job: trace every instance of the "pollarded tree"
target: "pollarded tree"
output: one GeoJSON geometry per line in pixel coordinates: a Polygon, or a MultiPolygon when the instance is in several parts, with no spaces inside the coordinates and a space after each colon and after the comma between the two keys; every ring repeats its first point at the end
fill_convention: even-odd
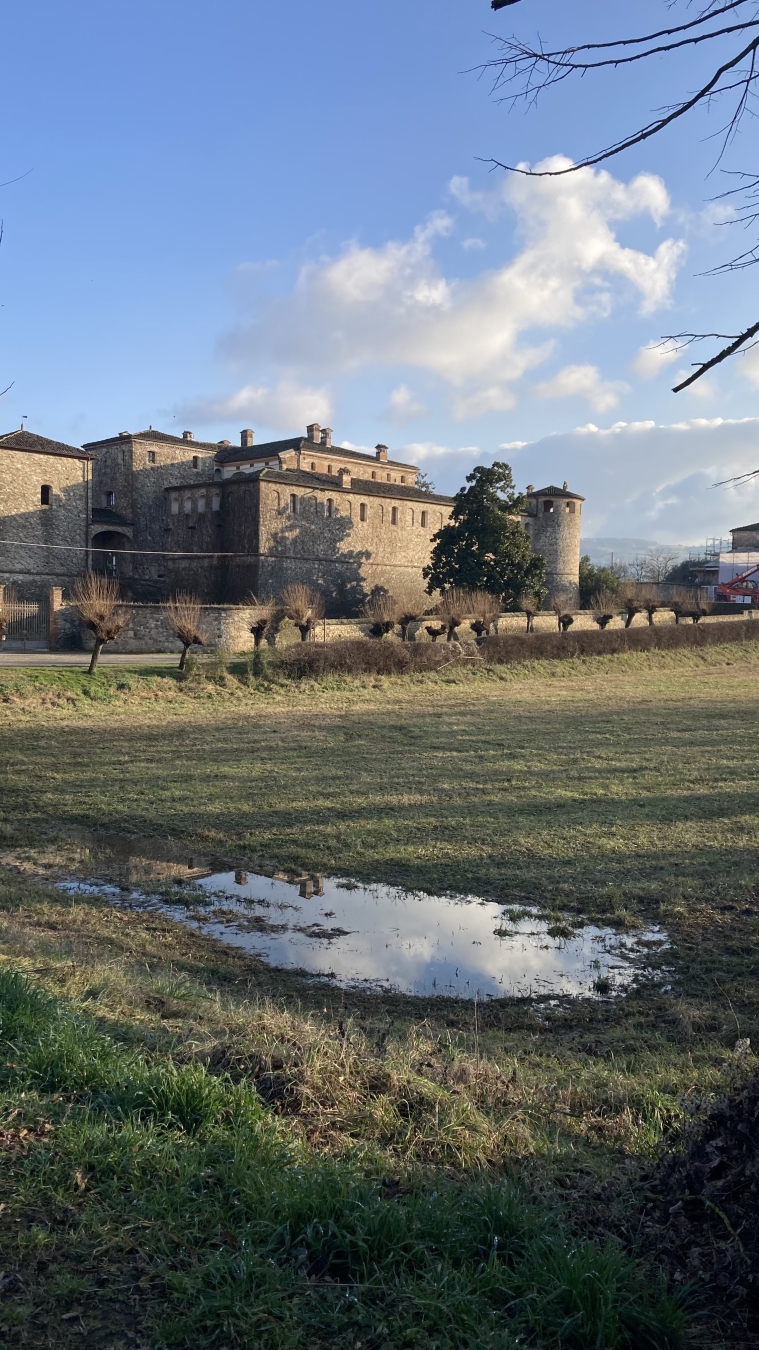
{"type": "Polygon", "coordinates": [[[93,633],[95,641],[88,673],[94,674],[103,646],[117,638],[127,626],[130,612],[122,606],[118,582],[100,573],[87,573],[77,579],[72,592],[73,606],[82,624],[93,633]]]}
{"type": "Polygon", "coordinates": [[[299,629],[302,641],[308,641],[318,620],[324,617],[325,610],[323,596],[312,587],[304,583],[291,583],[283,588],[281,595],[281,606],[284,613],[299,629]]]}
{"type": "Polygon", "coordinates": [[[183,647],[178,669],[184,672],[189,649],[193,646],[205,646],[207,635],[202,622],[202,606],[197,596],[187,592],[179,592],[162,606],[163,612],[168,624],[183,647]]]}
{"type": "Polygon", "coordinates": [[[515,491],[510,465],[496,461],[490,467],[478,466],[467,476],[466,484],[456,495],[450,521],[434,535],[431,562],[424,570],[428,592],[453,588],[485,590],[501,598],[505,608],[514,608],[522,594],[528,592],[545,597],[545,559],[531,552],[530,541],[520,522],[520,514],[526,507],[526,497],[515,491]]]}

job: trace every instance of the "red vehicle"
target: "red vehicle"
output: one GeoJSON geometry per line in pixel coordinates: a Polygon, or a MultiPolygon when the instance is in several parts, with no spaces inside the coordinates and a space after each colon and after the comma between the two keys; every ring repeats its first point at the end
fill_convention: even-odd
{"type": "Polygon", "coordinates": [[[715,600],[746,604],[759,607],[759,563],[734,578],[729,582],[722,583],[715,586],[715,600]]]}

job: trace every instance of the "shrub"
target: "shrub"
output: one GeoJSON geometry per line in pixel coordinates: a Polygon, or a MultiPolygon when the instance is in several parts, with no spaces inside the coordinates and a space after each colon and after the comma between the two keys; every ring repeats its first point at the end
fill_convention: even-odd
{"type": "Polygon", "coordinates": [[[302,647],[298,644],[278,654],[277,669],[287,678],[297,679],[341,675],[372,674],[402,674],[438,669],[451,662],[450,650],[430,644],[392,643],[369,642],[359,638],[302,647]]]}
{"type": "Polygon", "coordinates": [[[518,662],[539,659],[572,658],[654,650],[671,650],[710,647],[728,643],[759,641],[759,624],[735,622],[681,627],[666,625],[604,631],[581,630],[561,635],[554,633],[533,633],[528,642],[524,635],[505,635],[488,637],[480,647],[480,653],[486,661],[495,664],[518,662]]]}

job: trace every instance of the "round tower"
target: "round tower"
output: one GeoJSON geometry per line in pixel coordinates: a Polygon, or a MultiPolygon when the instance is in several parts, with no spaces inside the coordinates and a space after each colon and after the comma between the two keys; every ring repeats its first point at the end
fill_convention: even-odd
{"type": "Polygon", "coordinates": [[[527,509],[522,518],[523,525],[530,537],[532,552],[544,556],[546,563],[546,583],[548,590],[547,605],[560,599],[570,608],[579,606],[579,570],[581,539],[581,509],[584,498],[568,490],[568,485],[565,481],[562,488],[552,485],[537,491],[529,484],[527,490],[527,509]]]}

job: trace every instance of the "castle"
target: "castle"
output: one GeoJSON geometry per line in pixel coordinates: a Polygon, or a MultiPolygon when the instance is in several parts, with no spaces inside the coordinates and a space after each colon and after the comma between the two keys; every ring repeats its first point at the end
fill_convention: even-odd
{"type": "MultiPolygon", "coordinates": [[[[239,445],[196,441],[189,430],[180,437],[158,431],[124,432],[77,448],[22,429],[0,436],[0,582],[24,597],[37,598],[50,586],[69,588],[78,574],[90,568],[118,577],[125,597],[145,602],[158,601],[177,590],[192,590],[206,603],[237,602],[278,593],[288,583],[305,580],[323,592],[330,613],[354,612],[374,586],[392,590],[422,582],[422,569],[429,563],[432,537],[449,520],[454,498],[417,487],[418,467],[395,459],[381,443],[372,455],[332,444],[332,431],[312,422],[302,436],[255,445],[252,429],[242,430],[239,445]]],[[[534,551],[546,556],[549,599],[561,593],[568,604],[577,603],[582,499],[565,485],[527,491],[528,504],[522,520],[534,551]]]]}

